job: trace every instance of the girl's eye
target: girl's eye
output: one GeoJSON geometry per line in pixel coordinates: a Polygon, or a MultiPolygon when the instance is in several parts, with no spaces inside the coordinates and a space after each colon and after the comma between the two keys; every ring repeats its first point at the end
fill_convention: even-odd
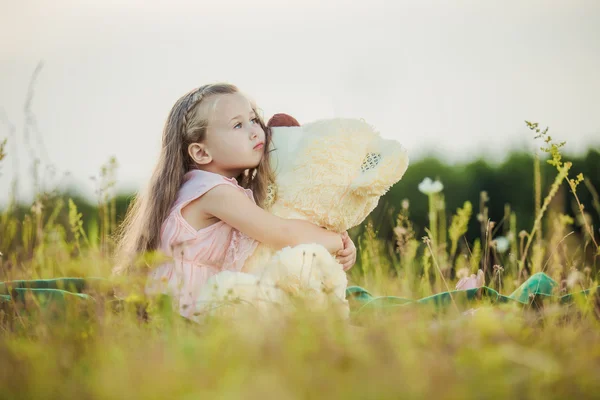
{"type": "MultiPolygon", "coordinates": [[[[258,118],[256,117],[251,120],[254,124],[258,124],[259,122],[258,118]]],[[[241,127],[242,123],[236,123],[238,124],[234,125],[234,129],[238,129],[236,128],[241,127]]]]}

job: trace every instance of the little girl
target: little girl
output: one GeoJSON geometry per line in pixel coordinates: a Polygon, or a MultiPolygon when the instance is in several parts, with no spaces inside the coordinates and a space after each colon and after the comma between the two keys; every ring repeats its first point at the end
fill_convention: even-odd
{"type": "Polygon", "coordinates": [[[186,94],[176,102],[169,115],[163,131],[161,152],[149,184],[144,194],[136,198],[123,223],[118,248],[118,262],[114,274],[132,274],[135,256],[159,249],[173,260],[153,270],[148,277],[148,288],[157,287],[159,282],[178,300],[180,313],[189,318],[195,311],[194,306],[198,291],[208,278],[223,270],[240,271],[245,261],[260,242],[277,249],[307,243],[321,244],[331,253],[336,255],[346,271],[352,266],[356,257],[356,249],[346,233],[341,235],[324,229],[307,221],[279,218],[262,209],[269,183],[274,179],[269,163],[270,130],[266,128],[255,107],[236,87],[230,84],[220,83],[205,85],[186,94]]]}

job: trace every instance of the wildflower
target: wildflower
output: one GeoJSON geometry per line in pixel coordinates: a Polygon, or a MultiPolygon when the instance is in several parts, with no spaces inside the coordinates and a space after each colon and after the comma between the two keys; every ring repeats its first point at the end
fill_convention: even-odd
{"type": "Polygon", "coordinates": [[[472,274],[468,277],[461,278],[456,285],[456,290],[467,290],[481,287],[485,285],[485,279],[483,271],[481,269],[477,271],[477,275],[472,274]]]}
{"type": "Polygon", "coordinates": [[[581,213],[577,214],[576,219],[577,225],[580,226],[587,225],[585,224],[591,225],[592,223],[592,218],[590,214],[586,212],[584,212],[583,215],[581,213]]]}
{"type": "Polygon", "coordinates": [[[36,200],[36,202],[32,205],[31,210],[34,214],[38,215],[41,214],[43,208],[44,208],[42,203],[38,200],[36,200]]]}
{"type": "Polygon", "coordinates": [[[470,309],[463,312],[462,311],[462,315],[469,316],[474,316],[476,312],[479,309],[472,308],[470,309]]]}
{"type": "Polygon", "coordinates": [[[429,195],[441,192],[443,189],[443,185],[439,180],[433,181],[428,177],[426,177],[418,186],[419,191],[427,195],[429,195]]]}
{"type": "Polygon", "coordinates": [[[584,280],[584,274],[579,271],[573,268],[567,278],[567,288],[572,289],[579,284],[582,284],[584,280]]]}
{"type": "Polygon", "coordinates": [[[402,227],[395,227],[394,230],[397,236],[402,236],[407,234],[408,232],[408,230],[406,228],[402,227]]]}
{"type": "Polygon", "coordinates": [[[461,268],[456,272],[456,274],[457,278],[461,279],[463,278],[467,278],[469,275],[469,269],[465,267],[461,268]]]}
{"type": "Polygon", "coordinates": [[[480,198],[483,203],[484,201],[484,203],[489,201],[489,197],[487,191],[482,191],[480,194],[480,198]]]}
{"type": "Polygon", "coordinates": [[[501,236],[499,237],[498,237],[494,240],[496,248],[496,250],[500,253],[505,253],[510,247],[510,243],[508,239],[505,237],[501,236]]]}
{"type": "Polygon", "coordinates": [[[409,207],[409,201],[408,199],[404,199],[401,204],[403,210],[407,210],[409,207]]]}

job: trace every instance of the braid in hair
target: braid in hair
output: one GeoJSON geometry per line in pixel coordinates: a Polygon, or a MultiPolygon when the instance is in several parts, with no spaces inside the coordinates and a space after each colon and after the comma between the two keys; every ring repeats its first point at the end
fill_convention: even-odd
{"type": "Polygon", "coordinates": [[[203,95],[203,91],[206,86],[204,86],[194,90],[190,95],[187,100],[187,104],[182,116],[181,123],[181,131],[184,135],[188,129],[188,123],[190,119],[192,110],[202,101],[203,95]]]}

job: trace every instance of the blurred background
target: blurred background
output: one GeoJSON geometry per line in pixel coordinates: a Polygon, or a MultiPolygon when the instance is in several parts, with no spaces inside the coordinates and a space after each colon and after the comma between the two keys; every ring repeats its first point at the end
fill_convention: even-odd
{"type": "MultiPolygon", "coordinates": [[[[596,1],[441,1],[413,0],[353,2],[349,1],[202,1],[72,0],[2,2],[0,9],[0,140],[8,139],[0,174],[0,204],[4,207],[11,198],[30,205],[38,192],[58,191],[76,199],[87,227],[94,217],[101,186],[115,193],[117,220],[122,216],[132,194],[146,184],[158,155],[162,127],[170,108],[179,96],[197,86],[214,81],[233,82],[257,101],[265,119],[278,112],[290,113],[302,123],[322,118],[347,117],[363,118],[379,129],[384,137],[398,139],[408,150],[412,161],[405,178],[386,195],[373,215],[379,235],[389,238],[403,199],[409,200],[416,231],[421,233],[427,222],[427,197],[416,188],[425,177],[441,180],[449,213],[471,200],[477,214],[482,190],[489,194],[489,218],[499,222],[505,214],[505,204],[510,204],[524,230],[531,227],[534,213],[534,156],[541,146],[523,121],[538,121],[556,141],[568,141],[563,150],[574,163],[573,173],[583,172],[590,185],[580,187],[582,201],[591,209],[594,201],[590,186],[600,188],[600,3],[596,1]]],[[[544,189],[554,179],[555,169],[542,162],[540,173],[544,189]]],[[[565,212],[575,214],[563,186],[557,198],[565,212]]],[[[468,235],[477,236],[480,222],[472,218],[468,235]]],[[[599,227],[597,212],[590,216],[599,227]]]]}

